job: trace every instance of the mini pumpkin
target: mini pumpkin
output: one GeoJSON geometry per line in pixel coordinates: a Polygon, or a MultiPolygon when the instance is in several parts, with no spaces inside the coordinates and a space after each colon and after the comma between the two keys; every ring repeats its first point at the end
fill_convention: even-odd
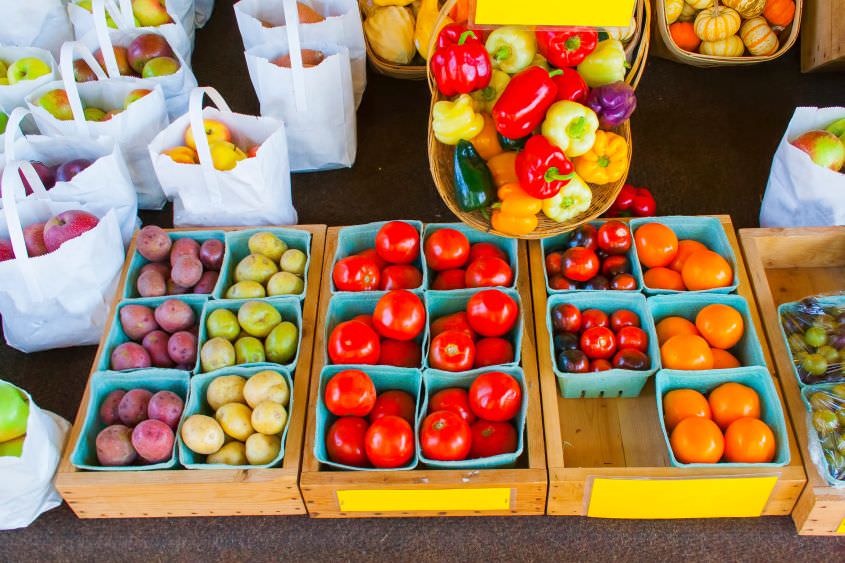
{"type": "Polygon", "coordinates": [[[692,22],[695,18],[696,14],[698,13],[696,9],[689,4],[684,1],[681,13],[677,21],[684,22],[692,22]]]}
{"type": "Polygon", "coordinates": [[[704,55],[728,57],[738,57],[742,56],[745,50],[745,46],[741,38],[735,34],[725,39],[717,41],[706,41],[702,42],[699,48],[699,52],[704,55]]]}
{"type": "Polygon", "coordinates": [[[763,12],[767,0],[722,0],[723,4],[737,11],[743,19],[747,19],[758,16],[763,12]]]}
{"type": "Polygon", "coordinates": [[[693,9],[700,10],[713,6],[714,0],[686,0],[686,3],[690,5],[693,9]]]}
{"type": "Polygon", "coordinates": [[[767,56],[776,52],[779,47],[779,42],[776,35],[763,17],[755,17],[744,22],[740,30],[740,36],[747,49],[752,55],[759,56],[767,56]]]}
{"type": "Polygon", "coordinates": [[[700,43],[700,38],[694,33],[693,24],[686,22],[677,22],[670,25],[669,28],[670,34],[675,44],[681,49],[687,51],[694,52],[698,47],[700,43]]]}
{"type": "Polygon", "coordinates": [[[671,24],[678,20],[684,8],[685,4],[684,0],[664,0],[664,8],[668,25],[671,24]]]}
{"type": "Polygon", "coordinates": [[[763,15],[768,22],[774,26],[785,27],[792,23],[795,14],[796,6],[794,0],[767,0],[764,8],[763,15]]]}
{"type": "Polygon", "coordinates": [[[704,41],[717,41],[725,39],[737,33],[740,27],[741,19],[738,13],[734,10],[730,8],[716,5],[710,8],[703,10],[696,16],[694,24],[694,29],[697,36],[704,41]]]}

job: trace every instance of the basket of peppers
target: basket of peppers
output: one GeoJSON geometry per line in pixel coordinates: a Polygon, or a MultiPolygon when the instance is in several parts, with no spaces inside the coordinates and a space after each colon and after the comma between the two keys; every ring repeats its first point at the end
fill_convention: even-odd
{"type": "Polygon", "coordinates": [[[639,47],[627,54],[621,40],[591,28],[564,28],[536,29],[506,25],[492,30],[471,29],[466,22],[443,22],[453,0],[444,5],[429,51],[428,76],[432,94],[428,141],[429,160],[433,179],[444,202],[462,221],[475,228],[503,236],[531,239],[542,238],[568,231],[599,216],[611,206],[625,182],[630,165],[632,147],[629,119],[636,107],[635,87],[642,73],[648,48],[650,12],[644,1],[639,47]]]}

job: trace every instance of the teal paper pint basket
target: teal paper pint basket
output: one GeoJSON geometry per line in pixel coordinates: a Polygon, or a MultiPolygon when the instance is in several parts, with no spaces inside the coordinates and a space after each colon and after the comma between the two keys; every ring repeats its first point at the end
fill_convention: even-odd
{"type": "MultiPolygon", "coordinates": [[[[549,283],[549,275],[545,265],[545,257],[549,252],[565,250],[565,245],[572,236],[572,232],[567,232],[547,238],[541,240],[544,261],[543,272],[546,289],[547,294],[601,291],[607,290],[592,290],[586,289],[564,290],[552,289],[549,283]]],[[[631,267],[631,274],[636,279],[637,285],[637,290],[619,290],[620,293],[637,293],[642,291],[644,285],[642,275],[642,269],[635,252],[632,235],[632,242],[631,247],[625,255],[629,260],[631,267]]],[[[607,220],[591,221],[590,224],[599,229],[607,220]]],[[[627,227],[627,223],[623,222],[627,227]]]]}
{"type": "Polygon", "coordinates": [[[648,223],[659,223],[665,225],[674,231],[679,241],[690,239],[703,243],[709,249],[717,253],[727,260],[733,270],[733,280],[729,286],[707,290],[687,291],[682,291],[651,288],[644,284],[644,291],[647,295],[670,294],[719,293],[734,293],[739,285],[737,260],[721,222],[716,217],[696,216],[669,216],[665,217],[636,218],[631,220],[630,227],[633,234],[641,226],[648,223]]]}
{"type": "MultiPolygon", "coordinates": [[[[518,252],[518,243],[517,239],[501,237],[490,233],[486,233],[473,228],[463,223],[432,223],[426,225],[423,234],[423,244],[434,232],[446,228],[450,228],[458,231],[465,235],[469,241],[470,245],[481,242],[491,243],[504,251],[508,258],[508,262],[513,273],[513,281],[507,288],[515,288],[519,275],[518,252]]],[[[430,287],[437,274],[426,263],[425,289],[432,291],[447,291],[445,290],[435,290],[430,287]]]]}
{"type": "MultiPolygon", "coordinates": [[[[259,301],[269,303],[281,314],[282,322],[288,321],[294,323],[298,329],[296,353],[291,361],[285,364],[278,364],[269,361],[245,364],[232,367],[262,367],[272,369],[280,366],[292,371],[295,370],[299,358],[302,336],[303,324],[299,298],[295,296],[285,296],[281,297],[234,300],[209,301],[204,309],[199,328],[197,361],[194,370],[195,374],[203,373],[200,354],[203,345],[209,340],[206,322],[208,316],[216,309],[226,309],[231,311],[237,316],[239,310],[242,305],[251,301],[259,301]]],[[[258,338],[263,342],[265,338],[258,338]]]]}
{"type": "MultiPolygon", "coordinates": [[[[523,332],[523,322],[524,310],[519,293],[515,290],[504,288],[488,288],[484,289],[468,289],[447,291],[429,292],[426,296],[426,302],[429,331],[431,323],[444,316],[466,310],[467,303],[472,296],[482,291],[494,289],[506,294],[515,300],[519,308],[519,315],[513,328],[501,337],[511,342],[514,350],[514,361],[503,365],[508,366],[518,366],[521,362],[521,356],[523,332]]],[[[424,351],[424,366],[430,369],[428,345],[424,351]]],[[[429,345],[432,340],[429,335],[429,345]]],[[[494,369],[494,365],[487,368],[494,369]]]]}
{"type": "Polygon", "coordinates": [[[371,467],[356,467],[334,462],[329,459],[326,448],[325,437],[328,430],[338,417],[334,415],[327,409],[324,399],[327,382],[337,373],[349,369],[359,369],[368,374],[372,381],[378,394],[390,390],[401,390],[407,392],[416,398],[416,413],[419,413],[421,396],[422,374],[419,369],[389,367],[391,366],[325,366],[320,373],[319,395],[317,400],[314,448],[314,455],[320,463],[339,469],[357,471],[390,471],[413,470],[417,465],[418,438],[416,426],[414,430],[415,451],[412,459],[404,466],[396,468],[382,469],[371,467]]]}
{"type": "MultiPolygon", "coordinates": [[[[339,230],[337,247],[332,264],[332,272],[336,263],[343,258],[360,253],[365,250],[374,248],[377,232],[390,221],[381,221],[360,225],[344,227],[339,230]]],[[[422,250],[422,242],[423,226],[422,222],[415,220],[399,220],[410,225],[420,234],[420,256],[410,264],[419,268],[422,273],[423,279],[421,285],[416,288],[412,288],[413,291],[421,291],[427,287],[427,269],[424,262],[424,256],[422,250]]],[[[332,294],[359,294],[363,292],[351,292],[339,290],[330,276],[330,286],[332,294]]]]}
{"type": "MultiPolygon", "coordinates": [[[[140,298],[136,287],[141,268],[150,262],[135,250],[131,258],[123,288],[122,296],[124,299],[131,298],[140,298]]],[[[168,231],[168,235],[172,241],[184,238],[189,238],[195,240],[200,244],[208,240],[219,240],[225,243],[225,236],[223,231],[209,230],[203,230],[199,231],[168,231]]],[[[214,290],[213,294],[220,289],[222,281],[222,266],[221,273],[214,290]]],[[[228,252],[228,248],[224,248],[224,267],[228,252]]],[[[194,295],[202,295],[209,296],[208,294],[191,294],[194,295]]]]}
{"type": "Polygon", "coordinates": [[[648,299],[648,306],[655,324],[670,316],[680,316],[694,323],[698,312],[708,305],[715,304],[722,304],[730,306],[737,310],[743,318],[744,330],[743,338],[733,347],[729,350],[740,362],[742,366],[757,366],[766,367],[765,359],[750,311],[748,303],[744,297],[738,295],[720,294],[706,294],[695,293],[688,295],[683,294],[655,296],[648,299]]]}
{"type": "MultiPolygon", "coordinates": [[[[804,382],[798,370],[788,338],[783,326],[783,314],[788,311],[795,309],[799,305],[800,301],[796,301],[782,304],[777,308],[779,330],[789,357],[793,373],[799,385],[802,389],[811,384],[804,382]]],[[[825,307],[845,307],[845,295],[830,295],[828,296],[819,296],[814,299],[820,304],[825,307]]],[[[845,371],[841,371],[842,376],[838,378],[834,378],[825,373],[825,383],[833,383],[845,381],[845,371]]],[[[817,385],[821,383],[811,383],[817,385]]]]}
{"type": "Polygon", "coordinates": [[[809,437],[809,446],[811,459],[821,474],[829,484],[837,487],[841,487],[845,486],[845,480],[836,479],[825,455],[824,455],[819,435],[812,422],[812,408],[810,398],[814,393],[821,391],[830,391],[836,386],[842,384],[832,383],[821,383],[806,386],[802,388],[802,399],[807,410],[807,426],[809,437]]]}
{"type": "Polygon", "coordinates": [[[305,253],[306,257],[305,271],[303,275],[304,285],[303,291],[299,295],[274,296],[275,297],[296,297],[301,300],[305,297],[308,285],[308,273],[311,260],[310,248],[311,240],[311,233],[307,231],[280,227],[267,227],[253,229],[229,231],[225,233],[225,238],[227,250],[219,281],[212,296],[217,300],[225,299],[225,293],[234,283],[234,272],[239,262],[250,254],[248,243],[249,238],[254,234],[262,232],[269,232],[275,235],[288,245],[288,249],[298,249],[305,253]]]}
{"type": "MultiPolygon", "coordinates": [[[[107,426],[99,420],[99,410],[102,402],[109,393],[115,390],[122,389],[127,391],[136,388],[146,389],[154,393],[163,390],[171,391],[180,396],[186,406],[190,399],[189,381],[190,376],[189,372],[167,369],[148,369],[129,372],[97,372],[92,375],[90,382],[90,397],[82,429],[69,459],[76,469],[98,471],[146,471],[173,468],[177,466],[176,439],[171,457],[168,461],[147,465],[136,465],[113,467],[99,465],[96,453],[96,436],[107,426]]],[[[174,431],[174,435],[178,437],[178,431],[174,431]]]]}
{"type": "Polygon", "coordinates": [[[517,448],[515,452],[482,458],[470,459],[455,461],[442,461],[427,459],[422,452],[418,437],[417,442],[417,454],[421,463],[430,468],[443,469],[489,469],[514,467],[523,452],[524,446],[524,439],[528,400],[528,392],[524,374],[520,367],[486,367],[458,374],[436,370],[426,370],[423,375],[424,390],[422,403],[418,409],[417,432],[422,428],[422,423],[428,413],[428,403],[431,396],[442,389],[456,387],[468,389],[478,376],[491,371],[499,371],[509,374],[517,380],[522,391],[522,400],[520,408],[515,418],[511,421],[515,426],[517,433],[517,448]]]}
{"type": "Polygon", "coordinates": [[[672,466],[688,468],[695,467],[706,468],[723,467],[727,468],[758,467],[782,467],[790,462],[790,453],[785,419],[781,403],[769,371],[763,367],[753,366],[724,370],[706,370],[693,372],[673,370],[662,370],[656,374],[655,393],[659,419],[672,466]],[[715,464],[701,463],[684,464],[677,460],[670,445],[669,436],[663,420],[663,396],[670,391],[677,389],[694,389],[705,395],[720,385],[728,382],[736,382],[754,389],[760,397],[761,411],[761,420],[769,426],[775,436],[776,448],[774,461],[767,463],[736,463],[720,462],[715,464]]]}
{"type": "MultiPolygon", "coordinates": [[[[328,307],[324,332],[326,347],[321,351],[324,361],[324,365],[334,365],[329,356],[327,347],[331,333],[337,325],[359,315],[372,315],[378,301],[383,296],[385,292],[342,292],[331,297],[328,307]]],[[[425,327],[414,340],[420,347],[422,357],[427,346],[428,338],[428,318],[426,318],[425,327]]],[[[413,293],[419,297],[425,306],[427,298],[423,293],[415,291],[413,293]]]]}
{"type": "Polygon", "coordinates": [[[547,303],[546,320],[546,330],[550,333],[549,348],[545,353],[550,353],[561,394],[564,398],[602,398],[634,397],[638,396],[650,377],[660,368],[660,352],[653,320],[647,306],[646,298],[641,294],[629,292],[587,292],[558,294],[550,296],[547,303]],[[581,373],[562,372],[559,368],[553,342],[553,331],[551,312],[554,307],[566,303],[573,304],[582,311],[591,308],[599,309],[609,315],[620,309],[627,309],[639,315],[641,327],[648,335],[648,354],[651,366],[646,370],[613,369],[599,372],[581,373]]]}
{"type": "MultiPolygon", "coordinates": [[[[111,371],[111,354],[118,345],[131,341],[124,331],[120,322],[119,314],[121,309],[128,305],[144,305],[154,310],[159,305],[171,299],[185,302],[190,306],[194,313],[197,324],[199,324],[208,299],[208,295],[182,295],[176,296],[153,297],[123,300],[116,307],[112,324],[106,339],[104,347],[97,364],[97,371],[111,371]]],[[[140,368],[135,370],[126,370],[117,373],[130,373],[141,370],[155,370],[164,368],[140,368]]]]}
{"type": "Polygon", "coordinates": [[[178,450],[180,463],[187,469],[259,469],[276,467],[284,460],[286,438],[294,406],[293,401],[293,382],[288,369],[277,367],[269,368],[265,366],[254,366],[250,367],[237,367],[227,368],[195,376],[190,381],[191,392],[179,427],[178,438],[178,450]],[[281,374],[289,387],[290,395],[289,404],[285,407],[288,414],[288,418],[281,436],[281,446],[279,454],[268,464],[260,465],[234,465],[205,463],[206,456],[194,452],[186,446],[181,436],[181,426],[190,415],[201,414],[214,418],[214,412],[207,403],[206,396],[208,388],[212,381],[218,377],[226,375],[237,375],[248,379],[257,373],[270,370],[281,374]]]}

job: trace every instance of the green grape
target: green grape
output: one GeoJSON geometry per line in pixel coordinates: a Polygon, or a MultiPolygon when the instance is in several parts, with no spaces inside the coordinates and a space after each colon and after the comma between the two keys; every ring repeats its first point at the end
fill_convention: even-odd
{"type": "Polygon", "coordinates": [[[801,366],[808,374],[816,376],[822,376],[827,371],[828,363],[826,359],[821,354],[810,354],[801,361],[801,366]]]}
{"type": "Polygon", "coordinates": [[[829,364],[838,363],[839,359],[839,353],[836,349],[829,345],[825,345],[820,347],[817,351],[817,353],[823,356],[829,364]]]}
{"type": "Polygon", "coordinates": [[[827,333],[822,327],[810,327],[804,334],[804,342],[808,345],[817,348],[827,344],[827,333]]]}
{"type": "Polygon", "coordinates": [[[813,425],[820,436],[827,436],[828,434],[837,430],[839,426],[838,417],[830,410],[826,409],[824,410],[819,410],[814,412],[812,418],[813,425]]]}

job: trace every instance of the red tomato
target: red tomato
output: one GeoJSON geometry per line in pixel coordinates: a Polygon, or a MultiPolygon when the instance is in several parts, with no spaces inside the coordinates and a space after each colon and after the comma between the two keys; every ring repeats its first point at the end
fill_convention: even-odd
{"type": "Polygon", "coordinates": [[[631,248],[632,238],[629,230],[626,224],[620,221],[611,220],[601,225],[598,230],[597,241],[598,247],[606,252],[610,255],[623,255],[631,248]]]}
{"type": "Polygon", "coordinates": [[[343,258],[336,263],[333,269],[332,278],[338,290],[343,291],[373,291],[379,289],[380,278],[380,274],[378,266],[372,259],[354,255],[343,258]]]}
{"type": "Polygon", "coordinates": [[[482,257],[494,257],[499,258],[507,262],[508,261],[508,257],[505,251],[495,244],[488,242],[480,242],[471,244],[468,262],[472,262],[482,257]]]}
{"type": "Polygon", "coordinates": [[[462,289],[466,288],[466,273],[464,269],[460,268],[456,269],[445,270],[436,274],[435,278],[432,284],[432,289],[437,290],[449,290],[462,289]]]}
{"type": "Polygon", "coordinates": [[[584,331],[581,336],[580,345],[585,354],[591,359],[607,359],[612,357],[616,350],[616,338],[613,332],[609,329],[605,327],[593,327],[584,331]]]}
{"type": "Polygon", "coordinates": [[[347,321],[339,324],[333,329],[330,335],[328,345],[328,354],[333,364],[376,364],[380,355],[380,342],[379,337],[373,329],[359,321],[347,321]]]}
{"type": "Polygon", "coordinates": [[[593,251],[597,250],[597,231],[596,227],[589,223],[585,223],[576,228],[572,233],[566,244],[567,248],[578,247],[584,247],[593,251]]]}
{"type": "Polygon", "coordinates": [[[617,255],[615,256],[608,256],[603,262],[601,268],[601,273],[607,277],[614,277],[621,274],[629,274],[631,269],[629,258],[625,255],[617,255]]]}
{"type": "Polygon", "coordinates": [[[581,320],[582,318],[581,326],[582,330],[587,330],[594,327],[609,327],[609,318],[603,311],[596,309],[587,309],[581,312],[581,320]]]}
{"type": "Polygon", "coordinates": [[[640,320],[638,315],[632,311],[625,309],[619,309],[611,314],[609,327],[615,332],[619,332],[622,328],[627,326],[638,327],[640,326],[640,320]]]}
{"type": "Polygon", "coordinates": [[[476,349],[472,339],[465,332],[451,330],[439,334],[432,339],[429,352],[429,365],[433,368],[453,372],[464,371],[472,369],[476,354],[476,349]]]}
{"type": "Polygon", "coordinates": [[[600,262],[598,257],[594,251],[581,247],[574,247],[566,250],[563,256],[563,272],[566,278],[575,281],[585,282],[589,280],[598,274],[600,262]]]}
{"type": "Polygon", "coordinates": [[[620,329],[616,335],[619,349],[635,349],[643,352],[647,352],[648,346],[648,336],[646,332],[640,328],[632,326],[627,326],[620,329]]]}
{"type": "Polygon", "coordinates": [[[417,295],[405,290],[395,290],[387,293],[380,298],[376,305],[373,315],[373,323],[376,330],[381,336],[398,340],[411,340],[418,336],[425,326],[425,311],[422,301],[417,295]]]}
{"type": "Polygon", "coordinates": [[[374,406],[369,415],[369,420],[371,423],[385,416],[398,416],[413,424],[416,410],[416,401],[414,397],[405,391],[399,390],[389,390],[380,394],[376,399],[374,406]]]}
{"type": "Polygon", "coordinates": [[[439,391],[430,397],[429,402],[429,412],[442,411],[448,411],[456,413],[465,421],[469,424],[475,423],[476,417],[469,406],[469,398],[467,390],[462,388],[447,388],[439,391]]]}
{"type": "Polygon", "coordinates": [[[389,265],[381,271],[381,277],[379,285],[379,290],[411,289],[415,289],[420,287],[422,283],[422,273],[416,266],[408,265],[389,265]]]}
{"type": "Polygon", "coordinates": [[[636,279],[633,275],[626,273],[615,275],[610,283],[610,289],[615,290],[623,290],[632,291],[637,289],[637,283],[636,279]]]}
{"type": "Polygon", "coordinates": [[[475,415],[482,419],[490,421],[507,421],[513,418],[519,411],[522,399],[522,391],[518,381],[513,377],[503,372],[491,371],[478,376],[472,383],[468,394],[470,407],[475,415]]]}
{"type": "Polygon", "coordinates": [[[458,415],[449,411],[439,411],[431,413],[423,420],[420,430],[420,447],[423,454],[427,459],[445,461],[454,461],[466,459],[470,450],[472,437],[469,425],[458,415]]]}
{"type": "Polygon", "coordinates": [[[415,446],[414,433],[410,424],[404,419],[397,416],[386,415],[371,424],[365,435],[365,451],[371,463],[378,468],[394,468],[406,465],[413,456],[415,446]]]}
{"type": "Polygon", "coordinates": [[[546,255],[545,262],[546,270],[549,277],[562,274],[563,268],[563,252],[551,252],[546,255]]]}
{"type": "Polygon", "coordinates": [[[431,323],[430,330],[430,335],[432,338],[443,332],[450,330],[455,330],[464,332],[471,337],[474,342],[477,338],[477,334],[473,331],[468,322],[467,316],[464,310],[439,318],[431,323]]]}
{"type": "Polygon", "coordinates": [[[577,333],[581,330],[582,318],[581,311],[574,305],[566,303],[557,306],[553,308],[551,313],[552,319],[552,325],[555,332],[566,332],[577,333]]]}
{"type": "Polygon", "coordinates": [[[348,369],[337,373],[329,379],[326,385],[324,398],[327,409],[336,416],[354,416],[363,417],[368,415],[376,402],[376,392],[373,382],[365,372],[355,369],[348,369]]]}
{"type": "Polygon", "coordinates": [[[471,425],[471,446],[469,454],[469,458],[481,458],[515,452],[517,448],[517,431],[510,422],[495,422],[484,420],[480,420],[471,425]]]}
{"type": "Polygon", "coordinates": [[[420,237],[416,229],[410,224],[400,221],[390,221],[381,227],[376,236],[375,243],[375,250],[385,261],[395,264],[409,264],[419,257],[420,237]]]}
{"type": "Polygon", "coordinates": [[[629,348],[620,350],[614,357],[612,361],[613,368],[633,370],[647,370],[650,364],[649,357],[644,353],[638,350],[629,348]]]}
{"type": "Polygon", "coordinates": [[[369,425],[365,419],[358,417],[341,417],[332,424],[326,435],[326,448],[329,459],[337,463],[358,467],[366,467],[370,465],[365,450],[365,435],[369,425]]]}
{"type": "Polygon", "coordinates": [[[578,289],[576,282],[570,280],[560,274],[553,276],[549,278],[549,287],[554,290],[573,290],[578,289]]]}
{"type": "Polygon", "coordinates": [[[469,241],[463,233],[451,228],[444,228],[436,231],[427,238],[424,245],[424,252],[428,266],[436,271],[460,268],[466,264],[470,251],[469,241]]]}
{"type": "Polygon", "coordinates": [[[478,292],[469,299],[466,309],[468,322],[473,330],[483,336],[502,336],[512,329],[517,321],[519,314],[519,308],[515,300],[507,294],[499,290],[492,289],[478,292]]]}
{"type": "Polygon", "coordinates": [[[414,341],[402,341],[391,339],[383,339],[381,342],[381,349],[378,364],[391,366],[412,368],[421,366],[421,361],[422,353],[420,344],[414,341]]]}
{"type": "Polygon", "coordinates": [[[384,269],[388,264],[376,251],[375,248],[369,248],[358,253],[357,256],[371,259],[375,262],[380,270],[384,269]]]}
{"type": "Polygon", "coordinates": [[[604,371],[612,369],[612,365],[611,362],[605,359],[596,359],[589,362],[589,371],[593,372],[597,372],[604,371]]]}
{"type": "Polygon", "coordinates": [[[504,260],[494,257],[482,257],[470,263],[466,271],[465,278],[466,287],[470,288],[500,286],[510,286],[513,281],[513,272],[509,264],[504,260]]]}
{"type": "Polygon", "coordinates": [[[354,321],[358,321],[363,323],[367,325],[368,327],[373,328],[372,315],[364,314],[355,316],[350,320],[354,321]]]}
{"type": "Polygon", "coordinates": [[[506,339],[495,337],[479,339],[476,344],[476,356],[473,368],[479,368],[510,363],[514,361],[514,351],[512,343],[506,339]]]}

